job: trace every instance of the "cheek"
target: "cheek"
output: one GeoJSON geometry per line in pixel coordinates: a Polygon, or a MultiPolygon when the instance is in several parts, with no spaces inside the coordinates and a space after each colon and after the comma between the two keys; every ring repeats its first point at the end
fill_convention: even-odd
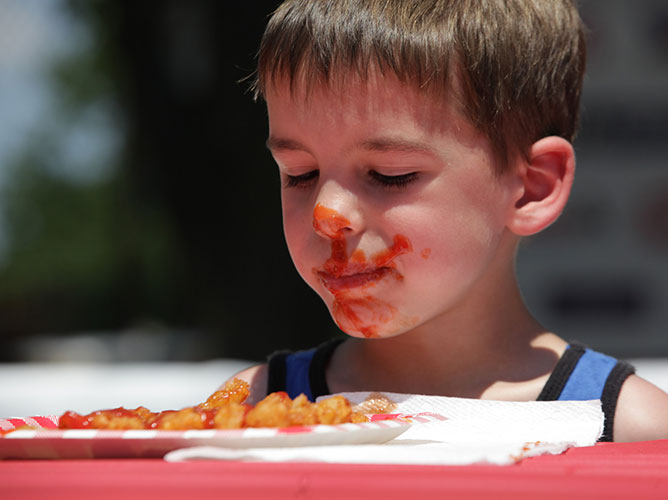
{"type": "Polygon", "coordinates": [[[473,176],[469,179],[454,183],[458,188],[445,196],[446,201],[432,216],[436,225],[441,227],[441,234],[446,243],[462,246],[470,245],[471,252],[478,248],[491,246],[505,229],[506,195],[504,188],[488,175],[473,176]]]}
{"type": "Polygon", "coordinates": [[[436,249],[431,254],[438,258],[437,263],[451,270],[450,272],[475,273],[475,268],[486,264],[493,256],[503,232],[503,224],[499,223],[493,215],[485,211],[475,210],[468,210],[447,218],[433,217],[440,231],[434,237],[433,248],[443,250],[441,255],[434,255],[436,249]]]}
{"type": "Polygon", "coordinates": [[[494,255],[505,227],[498,206],[493,203],[489,194],[459,192],[440,194],[420,205],[416,205],[410,210],[396,210],[388,216],[396,220],[401,220],[407,234],[413,245],[414,251],[409,264],[420,280],[431,283],[445,277],[449,280],[468,281],[469,277],[480,273],[494,255]]]}
{"type": "Polygon", "coordinates": [[[295,211],[291,205],[283,206],[283,227],[284,235],[290,256],[299,274],[312,288],[317,280],[311,269],[316,265],[314,254],[318,242],[314,241],[316,235],[313,230],[311,217],[304,217],[303,212],[295,211]]]}

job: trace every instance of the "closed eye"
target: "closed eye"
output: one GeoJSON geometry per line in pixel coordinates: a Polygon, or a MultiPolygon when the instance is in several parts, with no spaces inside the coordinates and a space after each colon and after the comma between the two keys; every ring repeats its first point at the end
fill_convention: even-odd
{"type": "Polygon", "coordinates": [[[417,172],[413,172],[405,174],[393,176],[384,175],[374,170],[370,170],[368,173],[370,179],[375,183],[387,188],[394,189],[400,189],[405,187],[418,179],[419,176],[417,172]]]}
{"type": "Polygon", "coordinates": [[[299,188],[303,188],[307,187],[318,178],[319,174],[319,170],[313,170],[303,174],[294,176],[286,174],[284,184],[286,188],[291,188],[295,187],[299,188]]]}

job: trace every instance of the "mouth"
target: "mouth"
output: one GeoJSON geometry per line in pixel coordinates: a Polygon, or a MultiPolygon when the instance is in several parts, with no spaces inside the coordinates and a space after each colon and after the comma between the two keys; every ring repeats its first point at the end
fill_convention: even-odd
{"type": "Polygon", "coordinates": [[[397,279],[403,278],[394,268],[388,267],[381,267],[365,271],[355,272],[348,274],[340,274],[334,275],[324,271],[316,271],[316,273],[326,288],[333,292],[355,289],[369,286],[378,282],[387,276],[393,276],[397,279]]]}

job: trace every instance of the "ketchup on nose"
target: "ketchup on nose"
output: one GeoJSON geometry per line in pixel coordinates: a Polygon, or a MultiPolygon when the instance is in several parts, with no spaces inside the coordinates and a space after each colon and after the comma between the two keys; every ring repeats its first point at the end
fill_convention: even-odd
{"type": "Polygon", "coordinates": [[[317,233],[330,238],[343,238],[342,230],[350,225],[350,221],[336,211],[319,203],[314,207],[313,218],[313,227],[317,233]]]}

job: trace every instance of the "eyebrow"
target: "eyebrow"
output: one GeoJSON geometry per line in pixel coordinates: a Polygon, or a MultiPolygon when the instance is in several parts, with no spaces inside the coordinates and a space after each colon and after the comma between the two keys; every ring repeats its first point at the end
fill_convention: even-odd
{"type": "MultiPolygon", "coordinates": [[[[357,145],[357,148],[374,152],[394,152],[434,154],[434,150],[428,145],[422,142],[390,137],[385,138],[381,137],[363,141],[357,145]]],[[[308,151],[307,147],[294,140],[275,137],[269,137],[265,144],[268,149],[272,151],[308,151]]]]}
{"type": "Polygon", "coordinates": [[[393,152],[416,153],[422,153],[433,154],[434,152],[433,148],[426,144],[418,141],[414,141],[401,138],[396,138],[390,137],[384,138],[382,137],[364,141],[360,145],[361,149],[376,152],[393,152]]]}
{"type": "Polygon", "coordinates": [[[287,151],[307,151],[306,147],[297,141],[294,140],[275,137],[269,137],[264,145],[271,151],[278,151],[282,150],[287,151]]]}

